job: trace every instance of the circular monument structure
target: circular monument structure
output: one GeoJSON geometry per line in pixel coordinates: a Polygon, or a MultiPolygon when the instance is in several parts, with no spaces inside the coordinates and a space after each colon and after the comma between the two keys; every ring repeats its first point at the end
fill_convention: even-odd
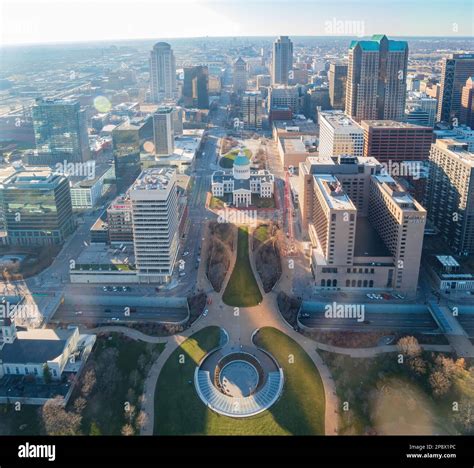
{"type": "Polygon", "coordinates": [[[196,369],[195,374],[195,387],[202,402],[212,410],[222,415],[239,418],[253,416],[266,410],[276,402],[282,392],[284,380],[283,372],[274,358],[262,350],[255,348],[243,349],[237,352],[224,352],[225,348],[210,352],[196,369]]]}

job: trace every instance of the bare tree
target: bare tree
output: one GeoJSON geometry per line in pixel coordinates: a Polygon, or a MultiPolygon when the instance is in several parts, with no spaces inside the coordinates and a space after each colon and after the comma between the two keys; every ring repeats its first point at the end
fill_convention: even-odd
{"type": "Polygon", "coordinates": [[[78,435],[82,418],[79,414],[72,412],[67,412],[61,403],[63,399],[59,395],[53,399],[47,401],[39,411],[44,429],[47,435],[78,435]]]}
{"type": "Polygon", "coordinates": [[[443,372],[439,371],[435,371],[429,376],[429,381],[432,388],[435,396],[441,396],[446,394],[449,390],[451,386],[451,382],[450,381],[443,372]]]}
{"type": "Polygon", "coordinates": [[[134,435],[134,429],[132,425],[127,423],[122,427],[121,434],[125,436],[130,436],[134,435]]]}

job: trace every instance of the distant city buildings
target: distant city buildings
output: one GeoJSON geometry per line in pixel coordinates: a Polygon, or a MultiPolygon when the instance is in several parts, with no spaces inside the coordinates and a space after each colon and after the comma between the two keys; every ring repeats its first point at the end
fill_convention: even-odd
{"type": "Polygon", "coordinates": [[[161,103],[165,100],[172,100],[176,98],[177,91],[175,58],[171,46],[167,43],[163,42],[159,42],[154,45],[150,55],[150,76],[151,98],[153,103],[161,103]]]}
{"type": "Polygon", "coordinates": [[[272,84],[279,84],[288,85],[290,78],[290,71],[292,71],[293,65],[293,44],[288,36],[281,36],[275,40],[273,44],[272,65],[272,84]]]}
{"type": "Polygon", "coordinates": [[[194,107],[200,109],[209,109],[209,76],[208,67],[206,66],[198,65],[200,66],[186,67],[184,69],[183,100],[185,107],[194,107]]]}
{"type": "Polygon", "coordinates": [[[320,136],[319,143],[319,155],[323,157],[329,157],[341,155],[350,155],[358,157],[363,156],[364,140],[364,133],[361,127],[357,123],[347,116],[341,111],[328,111],[319,113],[320,136]]]}
{"type": "Polygon", "coordinates": [[[242,97],[242,117],[244,124],[244,129],[260,130],[262,127],[262,98],[261,93],[257,91],[258,92],[245,92],[242,97]]]}
{"type": "Polygon", "coordinates": [[[173,108],[169,107],[160,107],[153,115],[154,151],[156,155],[160,155],[167,156],[173,153],[174,149],[174,129],[173,108]]]}
{"type": "Polygon", "coordinates": [[[469,77],[474,76],[474,54],[451,54],[449,57],[445,57],[442,62],[441,84],[437,115],[437,121],[442,122],[447,122],[452,123],[454,118],[459,119],[461,109],[462,91],[469,77]]]}
{"type": "Polygon", "coordinates": [[[405,111],[405,121],[417,125],[421,125],[430,127],[434,127],[436,119],[437,106],[438,100],[432,97],[431,97],[424,93],[415,91],[413,92],[408,92],[407,97],[405,111]]]}
{"type": "Polygon", "coordinates": [[[246,62],[240,57],[234,62],[233,69],[233,89],[234,93],[240,93],[244,92],[247,88],[247,81],[248,77],[247,66],[246,62]]]}
{"type": "Polygon", "coordinates": [[[32,111],[35,138],[37,151],[49,159],[48,164],[54,164],[65,160],[68,162],[87,162],[90,158],[90,153],[86,120],[85,111],[81,109],[79,102],[75,100],[49,99],[42,99],[40,98],[35,101],[32,111]]]}
{"type": "Polygon", "coordinates": [[[17,171],[0,183],[0,197],[9,243],[19,245],[50,245],[61,244],[76,229],[73,217],[71,197],[69,182],[65,175],[52,172],[49,168],[26,168],[17,171]]]}
{"type": "Polygon", "coordinates": [[[348,66],[347,64],[339,62],[331,62],[329,68],[328,74],[329,88],[329,93],[330,104],[333,109],[345,110],[345,101],[346,85],[348,66]]]}
{"type": "Polygon", "coordinates": [[[405,105],[407,67],[408,57],[408,47],[407,42],[390,40],[384,35],[374,35],[371,40],[353,40],[349,49],[349,59],[346,92],[346,99],[345,112],[357,121],[378,119],[403,121],[405,105]]]}
{"type": "Polygon", "coordinates": [[[142,172],[131,188],[129,194],[132,207],[133,238],[136,268],[139,282],[148,283],[161,283],[170,281],[177,256],[179,244],[178,223],[178,197],[176,181],[176,170],[169,168],[152,168],[142,172]]]}
{"type": "Polygon", "coordinates": [[[454,139],[439,139],[431,146],[430,161],[430,173],[425,203],[429,219],[445,242],[453,249],[454,253],[462,255],[474,255],[474,153],[468,151],[468,146],[466,142],[454,139]]]}

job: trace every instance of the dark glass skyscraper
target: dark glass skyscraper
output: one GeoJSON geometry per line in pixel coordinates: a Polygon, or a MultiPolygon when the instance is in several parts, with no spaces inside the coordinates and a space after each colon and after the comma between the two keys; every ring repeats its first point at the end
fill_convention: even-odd
{"type": "Polygon", "coordinates": [[[148,141],[153,142],[153,127],[152,118],[150,117],[145,119],[123,123],[115,128],[112,133],[113,151],[118,193],[121,193],[128,189],[141,172],[140,159],[140,154],[144,142],[148,141]]]}
{"type": "Polygon", "coordinates": [[[74,100],[67,100],[45,99],[40,99],[37,99],[32,111],[36,146],[39,153],[51,155],[51,163],[65,161],[72,162],[84,162],[90,159],[90,153],[86,120],[85,115],[85,111],[81,110],[79,102],[74,100]]]}
{"type": "Polygon", "coordinates": [[[73,232],[74,226],[69,181],[64,175],[54,173],[49,169],[39,169],[31,168],[17,172],[6,179],[0,185],[0,198],[5,219],[5,223],[9,242],[13,244],[28,245],[50,245],[62,243],[69,234],[73,232]]]}
{"type": "Polygon", "coordinates": [[[451,56],[443,59],[442,64],[441,89],[438,104],[437,121],[451,122],[452,118],[459,118],[460,114],[463,88],[466,84],[467,79],[474,74],[474,54],[452,54],[451,56]]]}
{"type": "Polygon", "coordinates": [[[184,70],[183,97],[184,105],[188,107],[196,107],[200,109],[209,109],[209,99],[208,70],[207,66],[203,66],[186,67],[184,70]]]}

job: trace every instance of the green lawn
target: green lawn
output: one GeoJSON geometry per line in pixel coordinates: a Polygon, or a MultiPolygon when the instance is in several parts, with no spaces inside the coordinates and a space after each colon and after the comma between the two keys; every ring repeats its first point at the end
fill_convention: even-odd
{"type": "Polygon", "coordinates": [[[210,350],[219,346],[222,334],[220,327],[212,326],[199,331],[186,340],[183,344],[172,353],[160,373],[155,393],[155,407],[154,434],[165,435],[188,434],[205,434],[206,418],[208,411],[199,398],[194,387],[194,371],[199,362],[210,350]]]}
{"type": "Polygon", "coordinates": [[[325,405],[324,392],[320,376],[310,359],[299,345],[290,338],[275,329],[269,328],[262,329],[258,337],[258,345],[266,349],[276,357],[283,368],[285,376],[285,382],[282,396],[269,410],[254,417],[238,419],[219,415],[206,408],[199,398],[194,387],[194,371],[196,364],[205,355],[207,350],[217,346],[219,339],[219,328],[209,327],[200,331],[184,342],[170,357],[160,375],[155,396],[155,423],[154,434],[164,435],[324,435],[324,411],[325,405]],[[294,355],[294,364],[287,363],[290,355],[294,355]],[[184,356],[184,363],[180,364],[179,359],[180,355],[184,356]]]}
{"type": "MultiPolygon", "coordinates": [[[[220,166],[223,168],[229,169],[233,167],[233,165],[235,158],[239,153],[242,150],[238,149],[235,149],[225,154],[220,160],[220,166]]],[[[250,150],[244,147],[243,152],[246,157],[250,159],[252,154],[250,150]]]]}
{"type": "Polygon", "coordinates": [[[223,296],[223,301],[226,305],[241,307],[251,307],[259,304],[262,300],[262,296],[252,271],[248,254],[248,229],[245,227],[240,227],[238,231],[238,246],[236,263],[223,296]]]}

